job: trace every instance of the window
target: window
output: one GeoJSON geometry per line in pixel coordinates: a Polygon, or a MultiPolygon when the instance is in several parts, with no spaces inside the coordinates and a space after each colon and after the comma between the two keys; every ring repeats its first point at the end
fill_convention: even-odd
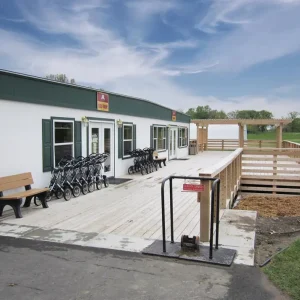
{"type": "Polygon", "coordinates": [[[132,125],[127,124],[123,126],[123,157],[130,156],[130,153],[133,149],[133,125],[132,125]]]}
{"type": "Polygon", "coordinates": [[[188,129],[185,127],[181,128],[179,128],[179,147],[186,147],[188,143],[188,138],[187,140],[188,134],[188,129]]]}
{"type": "Polygon", "coordinates": [[[156,150],[166,150],[166,133],[167,131],[165,126],[153,126],[153,148],[156,150]]]}
{"type": "Polygon", "coordinates": [[[53,127],[54,125],[53,131],[54,139],[53,137],[54,144],[53,142],[54,152],[54,165],[57,166],[60,160],[65,156],[74,156],[74,122],[70,121],[68,121],[54,120],[53,127]]]}

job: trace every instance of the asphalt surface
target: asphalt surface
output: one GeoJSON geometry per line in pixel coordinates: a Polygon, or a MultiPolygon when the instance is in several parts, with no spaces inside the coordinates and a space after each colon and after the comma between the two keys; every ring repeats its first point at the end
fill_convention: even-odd
{"type": "Polygon", "coordinates": [[[226,299],[230,300],[249,299],[287,299],[274,287],[270,284],[258,268],[235,265],[229,268],[223,268],[207,265],[146,256],[140,254],[88,248],[51,243],[5,237],[0,237],[0,300],[11,300],[100,300],[137,299],[141,300],[164,299],[226,299]]]}

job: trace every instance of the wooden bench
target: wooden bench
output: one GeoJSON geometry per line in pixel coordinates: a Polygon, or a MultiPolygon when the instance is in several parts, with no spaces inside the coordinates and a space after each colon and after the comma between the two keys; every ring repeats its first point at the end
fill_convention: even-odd
{"type": "Polygon", "coordinates": [[[22,199],[26,198],[25,202],[23,207],[29,207],[32,199],[34,196],[38,196],[41,201],[43,208],[49,208],[45,199],[49,188],[33,189],[31,188],[31,184],[34,184],[31,173],[27,172],[29,173],[24,173],[10,176],[2,177],[0,179],[0,216],[2,216],[3,210],[6,205],[8,205],[12,207],[14,211],[16,218],[22,218],[22,216],[20,208],[22,203],[22,199]],[[4,196],[3,191],[13,190],[21,187],[25,187],[25,191],[15,193],[4,196]]]}
{"type": "Polygon", "coordinates": [[[163,157],[161,158],[158,157],[158,152],[155,151],[153,154],[153,160],[158,163],[160,168],[162,168],[162,163],[163,163],[165,167],[166,165],[166,158],[163,157]]]}

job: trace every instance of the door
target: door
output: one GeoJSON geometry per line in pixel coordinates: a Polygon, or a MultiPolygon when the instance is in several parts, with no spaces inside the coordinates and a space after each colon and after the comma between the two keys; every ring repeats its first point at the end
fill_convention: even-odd
{"type": "Polygon", "coordinates": [[[109,154],[107,159],[103,165],[103,175],[106,175],[108,177],[114,177],[114,137],[113,124],[107,123],[101,123],[91,122],[89,128],[90,133],[89,136],[89,143],[90,145],[89,150],[89,154],[98,153],[105,153],[109,154]]]}
{"type": "Polygon", "coordinates": [[[177,143],[176,142],[177,128],[170,128],[169,131],[169,160],[177,158],[176,153],[176,147],[177,143]]]}

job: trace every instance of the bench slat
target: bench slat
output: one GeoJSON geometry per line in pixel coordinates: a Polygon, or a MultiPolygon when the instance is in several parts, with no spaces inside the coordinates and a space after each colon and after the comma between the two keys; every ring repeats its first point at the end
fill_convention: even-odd
{"type": "Polygon", "coordinates": [[[24,198],[36,195],[45,192],[49,191],[49,188],[43,188],[41,189],[33,189],[16,193],[14,194],[1,197],[0,196],[0,201],[3,200],[13,200],[17,199],[24,198]]]}
{"type": "Polygon", "coordinates": [[[24,186],[33,184],[33,181],[32,174],[29,172],[25,173],[10,176],[2,177],[0,179],[0,191],[4,191],[21,187],[25,187],[24,186]]]}

